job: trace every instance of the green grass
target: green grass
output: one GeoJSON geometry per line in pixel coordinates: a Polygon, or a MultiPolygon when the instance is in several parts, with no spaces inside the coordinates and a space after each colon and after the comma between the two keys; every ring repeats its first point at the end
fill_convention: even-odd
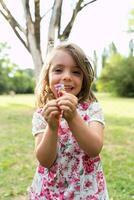
{"type": "MultiPolygon", "coordinates": [[[[34,149],[34,141],[33,137],[31,133],[31,123],[32,115],[34,108],[34,99],[32,95],[17,95],[13,97],[9,96],[0,96],[0,200],[21,200],[21,197],[28,198],[25,197],[27,188],[31,183],[35,170],[36,163],[33,151],[34,149]]],[[[134,99],[111,97],[110,95],[102,94],[96,94],[103,108],[106,120],[105,137],[104,147],[101,154],[103,166],[108,186],[110,197],[111,200],[134,200],[134,161],[133,157],[134,143],[134,99]]]]}
{"type": "MultiPolygon", "coordinates": [[[[31,122],[34,105],[33,96],[27,95],[28,96],[21,95],[17,95],[13,97],[9,96],[0,96],[0,153],[0,200],[8,200],[15,199],[16,196],[20,196],[25,194],[28,186],[31,182],[35,168],[35,163],[33,159],[33,153],[34,143],[33,138],[31,134],[31,122]]],[[[20,198],[17,199],[20,200],[20,198]]]]}
{"type": "Polygon", "coordinates": [[[106,176],[110,197],[113,200],[130,200],[134,199],[134,143],[134,99],[127,98],[123,98],[111,97],[110,95],[101,94],[97,95],[97,96],[103,108],[104,113],[106,122],[105,135],[104,147],[101,155],[103,164],[104,171],[106,176]]]}

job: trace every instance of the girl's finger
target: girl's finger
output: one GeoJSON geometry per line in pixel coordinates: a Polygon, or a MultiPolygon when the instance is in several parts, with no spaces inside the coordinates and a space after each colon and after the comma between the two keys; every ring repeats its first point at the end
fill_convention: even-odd
{"type": "Polygon", "coordinates": [[[64,110],[64,107],[68,107],[69,110],[73,111],[77,108],[69,101],[67,100],[58,104],[60,109],[60,110],[64,110]]]}

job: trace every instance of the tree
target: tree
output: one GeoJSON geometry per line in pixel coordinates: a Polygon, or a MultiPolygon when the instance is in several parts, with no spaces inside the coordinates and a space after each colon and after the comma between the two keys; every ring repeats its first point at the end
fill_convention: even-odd
{"type": "Polygon", "coordinates": [[[114,55],[118,54],[118,52],[115,44],[114,43],[113,41],[111,44],[110,43],[108,49],[104,48],[101,56],[102,68],[103,69],[106,65],[107,64],[107,60],[113,56],[114,55]]]}
{"type": "Polygon", "coordinates": [[[94,49],[93,56],[93,64],[94,68],[95,78],[97,78],[97,73],[98,59],[97,53],[94,49]]]}
{"type": "Polygon", "coordinates": [[[118,53],[116,46],[113,41],[109,46],[109,52],[110,56],[111,56],[118,53]]]}
{"type": "Polygon", "coordinates": [[[29,68],[25,69],[19,69],[19,67],[15,64],[11,62],[9,58],[9,54],[8,49],[9,51],[10,47],[8,47],[7,43],[0,43],[0,94],[6,93],[10,93],[10,91],[14,91],[16,93],[33,93],[34,91],[35,84],[35,80],[34,76],[33,69],[29,68]]]}
{"type": "Polygon", "coordinates": [[[102,59],[101,57],[102,61],[102,68],[104,68],[106,64],[107,59],[109,55],[108,56],[108,52],[106,48],[104,48],[102,54],[102,59]]]}
{"type": "MultiPolygon", "coordinates": [[[[133,8],[130,12],[130,16],[128,20],[128,32],[130,33],[134,33],[134,10],[133,8]]],[[[132,56],[133,56],[134,50],[134,42],[132,38],[129,42],[129,55],[132,56]]]]}
{"type": "Polygon", "coordinates": [[[133,56],[134,50],[134,42],[132,38],[129,42],[129,55],[132,56],[133,56]]]}
{"type": "Polygon", "coordinates": [[[130,18],[128,20],[128,31],[132,33],[134,32],[134,9],[132,9],[130,13],[130,18]]]}
{"type": "Polygon", "coordinates": [[[134,59],[132,56],[126,57],[124,57],[118,53],[116,54],[114,54],[107,60],[106,65],[103,69],[100,77],[97,83],[97,87],[98,91],[109,92],[113,93],[120,96],[129,97],[134,97],[134,66],[133,68],[134,59]]]}
{"type": "Polygon", "coordinates": [[[8,43],[0,43],[0,94],[4,93],[9,92],[10,88],[11,88],[12,84],[10,77],[10,75],[14,68],[16,68],[16,65],[12,63],[11,62],[8,56],[8,52],[9,48],[7,44],[8,43]]]}
{"type": "Polygon", "coordinates": [[[25,69],[23,70],[18,68],[14,73],[12,79],[11,77],[12,83],[12,87],[11,89],[16,93],[20,93],[18,94],[23,93],[21,94],[28,93],[32,93],[34,92],[35,82],[33,75],[33,70],[31,69],[25,69]]]}
{"type": "MultiPolygon", "coordinates": [[[[6,1],[0,0],[0,12],[2,15],[8,22],[12,28],[14,32],[18,38],[31,55],[33,60],[35,72],[36,79],[37,79],[43,63],[41,45],[41,22],[45,14],[41,16],[41,12],[40,8],[41,0],[33,0],[35,1],[31,2],[28,0],[22,0],[25,16],[25,27],[22,26],[16,19],[12,14],[7,5],[6,1]],[[33,3],[34,9],[34,13],[33,15],[31,7],[31,3],[33,3]]],[[[52,48],[57,40],[61,41],[66,40],[67,40],[69,36],[75,21],[77,14],[84,8],[88,5],[98,0],[88,0],[90,1],[80,0],[74,1],[72,2],[76,4],[72,10],[72,15],[64,29],[63,28],[61,24],[62,16],[62,11],[63,13],[62,7],[64,0],[52,0],[53,4],[51,10],[51,14],[48,31],[48,48],[47,46],[48,52],[52,48]]]]}

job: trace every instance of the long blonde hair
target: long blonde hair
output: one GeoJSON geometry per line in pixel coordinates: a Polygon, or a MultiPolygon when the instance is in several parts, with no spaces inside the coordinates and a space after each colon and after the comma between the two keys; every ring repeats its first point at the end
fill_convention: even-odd
{"type": "Polygon", "coordinates": [[[52,61],[53,58],[55,54],[58,50],[66,52],[73,58],[76,63],[83,73],[83,81],[81,90],[77,96],[78,97],[78,101],[81,102],[88,100],[92,101],[96,99],[94,95],[91,90],[91,85],[94,79],[94,72],[92,67],[87,57],[81,48],[75,44],[71,43],[64,43],[66,44],[57,45],[59,46],[55,47],[47,57],[46,61],[43,67],[42,68],[39,79],[39,81],[35,89],[36,103],[37,107],[42,107],[46,104],[47,100],[53,99],[54,97],[53,93],[52,92],[49,87],[49,71],[52,61]]]}

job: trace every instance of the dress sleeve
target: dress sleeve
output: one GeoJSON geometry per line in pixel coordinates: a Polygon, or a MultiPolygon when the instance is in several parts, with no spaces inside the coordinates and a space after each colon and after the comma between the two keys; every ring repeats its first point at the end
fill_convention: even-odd
{"type": "Polygon", "coordinates": [[[34,112],[32,120],[32,132],[33,136],[34,136],[39,133],[44,132],[44,131],[46,127],[47,123],[44,118],[40,113],[36,112],[34,112]]]}
{"type": "Polygon", "coordinates": [[[103,112],[101,107],[99,103],[97,102],[92,102],[94,103],[90,104],[89,109],[89,122],[93,121],[97,121],[101,123],[105,126],[105,124],[103,112]]]}

